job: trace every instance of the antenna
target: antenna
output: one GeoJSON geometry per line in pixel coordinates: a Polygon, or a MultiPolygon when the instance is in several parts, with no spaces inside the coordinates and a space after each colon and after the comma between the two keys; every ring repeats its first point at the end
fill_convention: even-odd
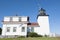
{"type": "Polygon", "coordinates": [[[17,12],[16,15],[17,16],[18,16],[17,12]]]}
{"type": "Polygon", "coordinates": [[[19,12],[15,12],[15,16],[19,16],[19,12]]]}
{"type": "Polygon", "coordinates": [[[17,13],[16,16],[18,16],[17,13]]]}
{"type": "Polygon", "coordinates": [[[41,2],[41,1],[42,0],[35,0],[37,5],[39,11],[42,7],[41,2]]]}

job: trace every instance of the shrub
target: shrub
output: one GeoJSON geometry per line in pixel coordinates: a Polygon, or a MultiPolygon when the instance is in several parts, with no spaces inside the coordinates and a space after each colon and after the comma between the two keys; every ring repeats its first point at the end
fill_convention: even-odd
{"type": "Polygon", "coordinates": [[[42,35],[38,35],[38,37],[44,37],[42,35]]]}
{"type": "Polygon", "coordinates": [[[42,37],[42,35],[38,35],[37,33],[31,32],[27,34],[29,35],[26,37],[42,37]]]}
{"type": "Polygon", "coordinates": [[[49,35],[44,35],[45,37],[49,37],[49,35]]]}
{"type": "Polygon", "coordinates": [[[25,36],[20,36],[17,38],[25,38],[25,36]]]}

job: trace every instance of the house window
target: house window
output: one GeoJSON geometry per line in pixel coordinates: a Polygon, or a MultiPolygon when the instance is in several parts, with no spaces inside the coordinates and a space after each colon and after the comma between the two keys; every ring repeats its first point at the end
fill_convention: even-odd
{"type": "Polygon", "coordinates": [[[16,32],[16,27],[13,27],[13,32],[16,32]]]}
{"type": "Polygon", "coordinates": [[[10,32],[10,27],[7,27],[7,32],[10,32]]]}
{"type": "Polygon", "coordinates": [[[25,27],[22,27],[22,32],[25,32],[25,27]]]}
{"type": "Polygon", "coordinates": [[[30,28],[28,26],[27,28],[27,32],[30,32],[30,28]]]}
{"type": "Polygon", "coordinates": [[[31,32],[34,32],[34,27],[31,27],[31,32]]]}
{"type": "Polygon", "coordinates": [[[21,17],[19,17],[19,22],[21,22],[21,17]]]}

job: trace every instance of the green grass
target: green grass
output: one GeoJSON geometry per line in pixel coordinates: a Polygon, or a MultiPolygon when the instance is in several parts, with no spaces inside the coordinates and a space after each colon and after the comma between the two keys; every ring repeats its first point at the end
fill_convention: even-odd
{"type": "Polygon", "coordinates": [[[33,37],[30,37],[26,38],[0,38],[0,40],[60,40],[60,37],[54,38],[42,37],[35,37],[31,38],[33,37]]]}

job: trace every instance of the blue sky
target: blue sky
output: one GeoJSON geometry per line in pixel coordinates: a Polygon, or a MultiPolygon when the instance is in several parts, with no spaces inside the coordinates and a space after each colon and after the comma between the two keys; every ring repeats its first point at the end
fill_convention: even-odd
{"type": "Polygon", "coordinates": [[[59,20],[60,20],[59,16],[60,18],[60,0],[0,0],[0,23],[0,27],[2,27],[2,22],[1,21],[2,21],[4,16],[15,16],[17,14],[20,16],[29,16],[30,18],[30,22],[37,22],[37,18],[35,17],[37,17],[39,8],[41,8],[41,7],[45,9],[47,14],[49,14],[50,28],[51,32],[54,33],[60,34],[60,24],[59,26],[60,22],[59,20]]]}

